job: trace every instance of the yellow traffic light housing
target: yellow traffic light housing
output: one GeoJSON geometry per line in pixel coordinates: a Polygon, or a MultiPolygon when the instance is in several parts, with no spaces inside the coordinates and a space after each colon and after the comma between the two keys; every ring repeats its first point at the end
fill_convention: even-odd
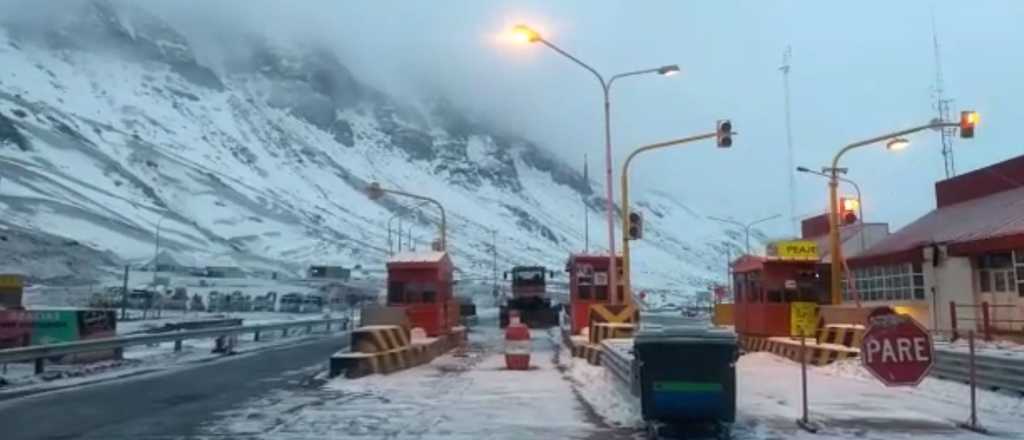
{"type": "Polygon", "coordinates": [[[628,215],[628,223],[627,236],[629,240],[638,240],[642,238],[643,234],[643,218],[642,213],[635,211],[631,211],[628,215]]]}

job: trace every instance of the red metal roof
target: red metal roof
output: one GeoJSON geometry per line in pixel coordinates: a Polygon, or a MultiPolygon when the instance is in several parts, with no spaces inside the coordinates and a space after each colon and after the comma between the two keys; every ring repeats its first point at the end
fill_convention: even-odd
{"type": "Polygon", "coordinates": [[[733,266],[732,268],[733,272],[748,272],[758,270],[762,270],[767,258],[765,257],[750,255],[743,255],[733,262],[733,266]]]}
{"type": "Polygon", "coordinates": [[[961,202],[941,206],[891,235],[856,258],[851,258],[849,263],[862,265],[891,260],[895,257],[900,260],[920,259],[920,253],[915,250],[933,243],[949,244],[951,250],[981,252],[1011,248],[1024,237],[1024,185],[1015,188],[965,200],[961,202]]]}
{"type": "Polygon", "coordinates": [[[936,206],[940,208],[1024,186],[1024,155],[1023,155],[935,183],[936,206]]]}

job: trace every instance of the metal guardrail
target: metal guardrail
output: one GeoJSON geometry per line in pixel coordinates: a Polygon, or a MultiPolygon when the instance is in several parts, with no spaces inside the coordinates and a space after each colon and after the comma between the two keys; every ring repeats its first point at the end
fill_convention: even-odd
{"type": "MultiPolygon", "coordinates": [[[[976,381],[979,387],[1012,391],[1024,394],[1024,359],[1017,359],[980,354],[975,355],[976,381]]],[[[965,383],[969,382],[969,353],[947,350],[936,350],[935,361],[930,375],[945,379],[953,380],[965,383]]]]}
{"type": "Polygon", "coordinates": [[[138,334],[114,337],[0,350],[0,364],[25,361],[36,361],[36,374],[42,373],[45,359],[60,356],[113,350],[120,351],[127,347],[171,342],[175,342],[175,351],[181,351],[181,342],[185,340],[227,336],[250,333],[254,334],[254,340],[258,341],[261,333],[280,330],[286,336],[289,329],[296,328],[306,328],[309,333],[313,327],[324,326],[328,332],[336,323],[340,329],[349,321],[345,318],[333,318],[331,319],[305,320],[277,323],[261,324],[191,330],[154,334],[138,334]]]}
{"type": "Polygon", "coordinates": [[[632,351],[632,344],[627,345],[620,340],[610,339],[606,339],[601,342],[602,351],[601,364],[617,378],[624,385],[629,389],[633,395],[639,396],[640,392],[639,382],[637,379],[636,368],[632,351]]]}

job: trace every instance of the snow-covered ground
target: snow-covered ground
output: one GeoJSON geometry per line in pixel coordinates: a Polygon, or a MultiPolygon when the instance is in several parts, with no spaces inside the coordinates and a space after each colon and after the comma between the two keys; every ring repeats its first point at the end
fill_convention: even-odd
{"type": "Polygon", "coordinates": [[[385,376],[373,376],[352,380],[335,378],[316,390],[278,390],[254,401],[240,403],[239,409],[223,414],[221,420],[205,427],[204,432],[212,437],[231,436],[259,439],[351,438],[484,439],[567,439],[608,438],[619,436],[619,430],[605,426],[576,395],[573,385],[555,359],[566,355],[547,331],[533,331],[533,369],[524,372],[506,370],[501,349],[501,334],[492,324],[478,326],[471,334],[471,347],[465,357],[443,356],[427,365],[385,376]]]}
{"type": "MultiPolygon", "coordinates": [[[[822,425],[824,430],[815,435],[799,430],[793,421],[800,416],[801,393],[799,364],[767,353],[754,353],[742,357],[738,364],[738,416],[735,432],[742,438],[835,438],[892,440],[897,439],[979,439],[987,437],[957,428],[956,424],[967,420],[969,416],[969,388],[961,384],[927,377],[917,388],[887,388],[864,370],[857,361],[846,361],[819,368],[810,367],[808,373],[810,416],[813,421],[822,425]]],[[[1001,438],[1024,438],[1024,399],[995,392],[978,390],[979,417],[982,425],[1001,438]]]]}

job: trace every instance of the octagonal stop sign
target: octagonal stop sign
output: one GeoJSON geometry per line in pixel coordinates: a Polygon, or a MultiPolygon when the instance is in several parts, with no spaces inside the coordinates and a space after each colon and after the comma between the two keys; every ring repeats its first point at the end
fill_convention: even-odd
{"type": "Polygon", "coordinates": [[[887,386],[915,386],[920,383],[930,370],[934,362],[934,348],[931,336],[926,329],[909,316],[897,314],[890,309],[884,308],[874,311],[869,318],[869,325],[862,341],[860,356],[864,367],[887,386]]]}

